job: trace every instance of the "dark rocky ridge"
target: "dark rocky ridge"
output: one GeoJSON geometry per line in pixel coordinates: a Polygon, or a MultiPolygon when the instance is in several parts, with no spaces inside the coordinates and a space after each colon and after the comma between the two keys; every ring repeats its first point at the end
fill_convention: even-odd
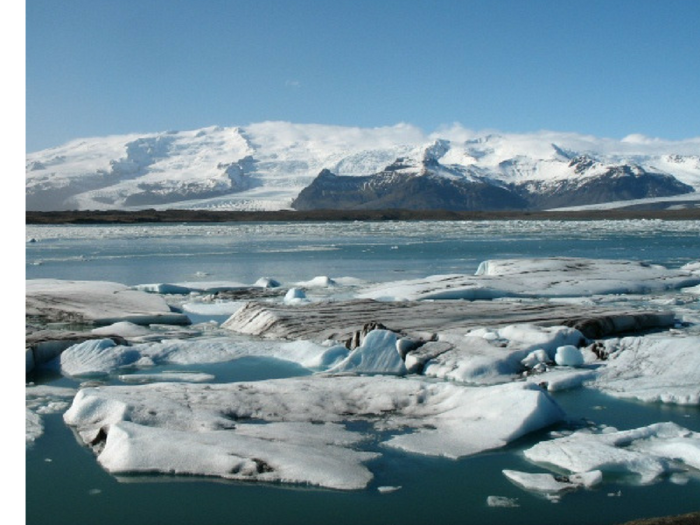
{"type": "Polygon", "coordinates": [[[652,205],[648,207],[636,206],[623,209],[583,211],[465,211],[392,209],[376,210],[349,210],[323,209],[304,211],[285,210],[277,211],[219,211],[197,210],[164,210],[146,209],[135,211],[112,210],[62,211],[41,212],[37,211],[27,211],[25,215],[25,224],[123,224],[146,223],[193,223],[303,221],[315,222],[324,221],[469,221],[492,220],[569,220],[574,221],[597,220],[621,220],[644,219],[675,220],[700,220],[700,208],[689,205],[683,209],[665,209],[660,206],[652,205]]]}
{"type": "MultiPolygon", "coordinates": [[[[433,164],[426,163],[418,174],[396,172],[405,166],[395,164],[376,174],[364,176],[338,176],[324,169],[311,184],[301,191],[292,204],[293,209],[302,211],[322,209],[351,210],[368,210],[394,208],[413,210],[436,209],[455,211],[540,210],[568,206],[586,205],[625,200],[674,196],[694,192],[693,188],[666,174],[648,172],[637,166],[626,165],[611,167],[600,175],[581,178],[567,179],[555,184],[529,181],[506,185],[494,182],[486,177],[450,178],[435,174],[432,169],[438,168],[436,160],[433,164]]],[[[576,173],[583,173],[594,165],[587,159],[579,159],[574,167],[576,173]]]]}
{"type": "Polygon", "coordinates": [[[310,186],[305,188],[293,202],[292,207],[300,211],[317,209],[351,209],[355,210],[372,209],[406,209],[410,210],[437,209],[454,211],[467,210],[524,210],[529,204],[512,190],[484,182],[469,182],[437,176],[429,173],[414,176],[397,173],[391,169],[374,175],[364,176],[336,176],[328,170],[323,170],[310,186]]]}

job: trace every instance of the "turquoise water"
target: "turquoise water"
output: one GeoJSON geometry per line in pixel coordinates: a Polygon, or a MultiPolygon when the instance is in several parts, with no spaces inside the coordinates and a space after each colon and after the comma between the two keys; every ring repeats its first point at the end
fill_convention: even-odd
{"type": "MultiPolygon", "coordinates": [[[[28,524],[203,524],[423,524],[611,524],[635,518],[700,510],[700,479],[692,479],[684,486],[665,481],[638,488],[618,479],[595,489],[567,494],[556,504],[517,488],[500,473],[504,469],[543,472],[523,459],[520,452],[544,436],[531,435],[503,449],[456,461],[419,456],[381,447],[381,457],[368,464],[376,478],[366,490],[349,492],[190,478],[134,476],[116,478],[106,473],[63,422],[60,414],[43,416],[45,432],[26,453],[26,516],[28,524]],[[518,508],[490,508],[485,502],[489,495],[517,498],[518,508]],[[398,491],[382,494],[376,489],[381,486],[402,486],[398,491]]],[[[27,245],[27,278],[103,279],[131,284],[201,280],[227,280],[252,283],[263,275],[285,282],[305,281],[317,275],[346,276],[382,281],[452,272],[473,272],[483,259],[561,255],[643,260],[675,267],[700,258],[700,223],[664,223],[657,221],[600,222],[592,223],[409,223],[279,224],[86,227],[27,227],[27,236],[37,240],[27,245]]],[[[554,394],[569,416],[565,428],[575,428],[589,422],[632,428],[661,421],[671,421],[700,432],[700,409],[620,401],[586,389],[554,394]]],[[[220,364],[157,367],[154,371],[193,371],[214,374],[216,382],[255,380],[308,374],[303,367],[275,359],[247,358],[220,364]]],[[[77,386],[73,381],[48,370],[29,379],[42,384],[77,386]]],[[[371,451],[380,445],[371,442],[366,445],[371,451]]],[[[118,377],[110,377],[107,383],[119,383],[118,377]]]]}
{"type": "MultiPolygon", "coordinates": [[[[612,482],[593,490],[567,494],[556,504],[518,489],[500,474],[502,468],[540,472],[520,456],[519,450],[535,443],[538,436],[530,436],[502,450],[456,461],[410,455],[382,448],[382,458],[369,464],[376,478],[366,491],[345,492],[181,478],[133,476],[116,479],[102,470],[87,449],[78,445],[71,432],[56,414],[46,418],[46,433],[27,454],[27,524],[67,524],[94,523],[96,519],[103,524],[261,524],[338,523],[342,524],[425,523],[459,524],[463,523],[520,524],[599,524],[614,523],[638,517],[694,511],[700,509],[700,480],[692,480],[684,487],[665,481],[643,488],[612,482]],[[485,503],[489,494],[517,498],[518,508],[490,508],[485,503]],[[402,486],[397,492],[381,494],[375,488],[383,485],[402,486]]],[[[577,392],[557,396],[576,426],[580,418],[616,421],[620,428],[634,427],[664,418],[700,432],[700,415],[697,409],[683,409],[624,403],[593,392],[577,392]]]]}
{"type": "Polygon", "coordinates": [[[231,280],[252,284],[262,276],[270,276],[285,282],[304,281],[319,275],[335,277],[349,276],[370,280],[383,281],[445,273],[473,273],[482,260],[500,258],[563,256],[639,260],[677,267],[687,262],[700,259],[700,221],[599,221],[587,223],[558,221],[486,221],[478,222],[299,223],[130,226],[27,227],[27,237],[38,241],[26,244],[27,278],[47,278],[110,280],[130,285],[164,281],[231,280]]]}

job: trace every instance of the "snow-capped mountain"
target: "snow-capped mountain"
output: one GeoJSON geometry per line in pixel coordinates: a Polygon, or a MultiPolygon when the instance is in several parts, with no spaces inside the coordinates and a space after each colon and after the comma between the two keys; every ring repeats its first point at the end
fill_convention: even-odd
{"type": "Polygon", "coordinates": [[[634,136],[618,141],[568,133],[543,132],[525,135],[503,134],[479,135],[457,126],[431,135],[407,124],[381,128],[357,128],[275,122],[265,122],[242,127],[211,127],[192,131],[126,135],[79,140],[27,155],[26,210],[175,208],[241,210],[372,208],[519,209],[544,209],[567,206],[594,205],[633,199],[657,199],[683,195],[682,200],[700,200],[700,139],[672,142],[634,136]]]}

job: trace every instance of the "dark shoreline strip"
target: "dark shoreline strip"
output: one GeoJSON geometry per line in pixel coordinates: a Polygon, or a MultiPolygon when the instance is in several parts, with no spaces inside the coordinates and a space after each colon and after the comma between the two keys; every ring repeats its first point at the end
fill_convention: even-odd
{"type": "Polygon", "coordinates": [[[366,221],[470,221],[493,220],[565,220],[570,221],[651,219],[670,220],[700,220],[700,208],[671,210],[606,210],[584,211],[463,211],[427,210],[324,210],[302,211],[287,210],[273,211],[218,211],[196,210],[161,210],[149,209],[134,211],[56,211],[44,212],[26,211],[25,224],[122,224],[145,223],[206,222],[263,222],[366,221]]]}
{"type": "Polygon", "coordinates": [[[692,513],[676,516],[663,517],[637,520],[626,522],[621,525],[700,525],[700,511],[692,513]]]}

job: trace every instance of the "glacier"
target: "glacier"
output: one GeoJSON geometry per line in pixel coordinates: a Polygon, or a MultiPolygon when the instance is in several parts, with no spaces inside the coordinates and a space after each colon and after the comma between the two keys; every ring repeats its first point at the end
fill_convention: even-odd
{"type": "Polygon", "coordinates": [[[221,210],[266,210],[357,207],[364,208],[437,208],[452,209],[527,208],[546,209],[585,205],[614,206],[611,202],[624,201],[680,199],[679,206],[697,206],[700,183],[700,146],[697,140],[675,141],[612,140],[568,133],[542,132],[530,134],[473,134],[457,127],[430,134],[406,124],[380,128],[362,128],[264,121],[243,127],[220,127],[79,139],[57,147],[26,155],[26,210],[92,210],[161,208],[221,210]],[[315,183],[328,192],[341,190],[331,207],[320,195],[310,196],[315,183]],[[357,202],[350,205],[350,187],[357,202]],[[435,201],[437,191],[447,193],[435,201]],[[460,191],[461,199],[449,204],[460,191]],[[363,194],[371,186],[373,195],[363,194]]]}

